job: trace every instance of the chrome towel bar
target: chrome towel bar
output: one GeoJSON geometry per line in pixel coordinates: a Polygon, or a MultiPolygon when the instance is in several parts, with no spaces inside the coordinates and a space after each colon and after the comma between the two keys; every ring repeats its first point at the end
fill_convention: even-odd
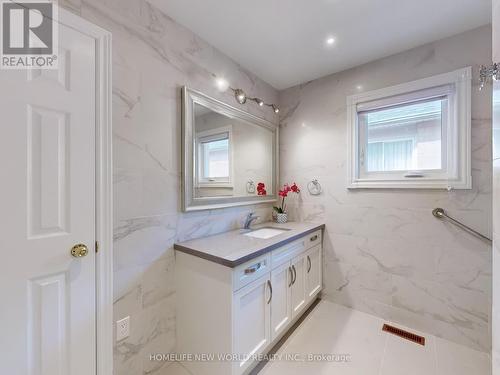
{"type": "Polygon", "coordinates": [[[480,238],[486,241],[491,243],[492,241],[491,239],[471,228],[447,215],[444,209],[440,208],[435,208],[432,212],[433,216],[439,219],[444,219],[448,220],[459,227],[480,238]]]}

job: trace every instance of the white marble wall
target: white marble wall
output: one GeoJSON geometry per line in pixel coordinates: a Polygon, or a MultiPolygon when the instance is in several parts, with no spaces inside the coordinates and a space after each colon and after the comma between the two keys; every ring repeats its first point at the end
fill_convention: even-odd
{"type": "MultiPolygon", "coordinates": [[[[277,102],[277,92],[185,28],[180,26],[143,0],[63,0],[60,4],[113,33],[113,115],[114,137],[114,220],[115,234],[114,279],[115,297],[114,314],[115,320],[131,315],[131,336],[115,346],[115,375],[168,374],[168,363],[149,361],[149,353],[169,353],[175,349],[175,289],[173,283],[174,258],[172,246],[175,242],[237,228],[248,212],[255,211],[263,218],[270,218],[270,206],[247,207],[187,214],[180,213],[180,147],[181,141],[180,86],[187,85],[233,105],[237,105],[229,92],[221,95],[214,86],[214,74],[226,77],[231,84],[269,102],[277,102]]],[[[278,117],[268,108],[261,108],[250,103],[243,108],[275,123],[278,117]]]]}
{"type": "MultiPolygon", "coordinates": [[[[490,247],[452,227],[432,220],[430,210],[437,206],[444,206],[454,215],[487,234],[491,233],[491,206],[490,89],[473,94],[473,158],[474,190],[448,193],[424,191],[375,191],[349,192],[345,189],[346,137],[345,96],[359,91],[375,89],[471,65],[490,62],[490,29],[485,27],[287,90],[280,95],[284,109],[282,119],[282,181],[296,181],[304,186],[311,178],[318,178],[324,187],[323,196],[311,197],[304,191],[294,211],[295,218],[326,221],[325,282],[327,298],[484,350],[489,350],[491,256],[490,247]]],[[[248,211],[255,210],[263,217],[269,217],[270,209],[266,206],[238,208],[189,214],[179,213],[180,86],[185,84],[233,104],[232,95],[218,93],[213,84],[213,74],[223,75],[234,85],[269,102],[277,102],[277,92],[202,40],[142,0],[60,0],[60,4],[113,33],[113,81],[115,202],[115,319],[131,315],[132,336],[115,347],[115,375],[168,374],[168,364],[149,361],[149,353],[167,353],[175,349],[175,289],[173,283],[173,242],[219,232],[236,227],[248,211]]],[[[246,109],[271,121],[277,121],[272,112],[249,104],[246,109]]]]}
{"type": "MultiPolygon", "coordinates": [[[[500,211],[499,207],[500,203],[500,82],[495,82],[493,90],[493,290],[492,313],[492,371],[493,375],[500,375],[500,211]]],[[[500,62],[500,0],[493,0],[492,24],[493,28],[493,49],[492,53],[494,62],[500,62]]]]}
{"type": "Polygon", "coordinates": [[[472,100],[472,157],[473,189],[469,191],[381,190],[348,191],[346,187],[347,175],[347,141],[346,96],[362,91],[377,89],[473,65],[476,78],[479,65],[491,62],[491,28],[487,26],[295,87],[280,92],[281,118],[281,182],[298,182],[304,189],[309,180],[317,178],[323,186],[324,193],[318,197],[309,195],[305,188],[293,210],[293,217],[304,220],[324,220],[326,224],[324,263],[325,298],[485,351],[490,351],[491,267],[491,247],[457,228],[432,218],[431,209],[442,206],[452,215],[487,235],[491,235],[491,86],[479,92],[475,81],[472,100]]]}

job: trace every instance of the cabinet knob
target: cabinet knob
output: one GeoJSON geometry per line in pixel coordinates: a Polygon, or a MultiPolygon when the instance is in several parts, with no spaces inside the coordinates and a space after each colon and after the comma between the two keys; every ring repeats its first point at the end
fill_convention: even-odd
{"type": "Polygon", "coordinates": [[[310,237],[310,241],[312,242],[317,240],[318,239],[318,235],[313,235],[315,236],[310,237]]]}

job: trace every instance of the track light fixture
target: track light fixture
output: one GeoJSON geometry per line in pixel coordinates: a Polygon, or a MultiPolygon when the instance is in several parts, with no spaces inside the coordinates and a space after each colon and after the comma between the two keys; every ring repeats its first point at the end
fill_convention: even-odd
{"type": "Polygon", "coordinates": [[[236,101],[240,104],[245,104],[247,100],[247,97],[244,91],[240,89],[233,89],[236,101]]]}
{"type": "Polygon", "coordinates": [[[256,103],[261,107],[266,106],[271,107],[276,114],[280,113],[278,105],[265,103],[262,99],[253,97],[249,97],[242,89],[230,87],[228,82],[224,78],[216,77],[215,83],[217,87],[221,92],[225,91],[229,88],[233,91],[235,99],[239,104],[243,105],[248,101],[252,101],[256,103]]]}
{"type": "Polygon", "coordinates": [[[279,107],[274,104],[269,104],[265,103],[261,98],[248,97],[245,92],[241,89],[236,89],[229,87],[232,91],[233,90],[236,101],[240,104],[244,104],[248,101],[246,100],[252,101],[256,103],[261,107],[265,105],[266,106],[271,107],[276,114],[279,113],[279,107]]]}

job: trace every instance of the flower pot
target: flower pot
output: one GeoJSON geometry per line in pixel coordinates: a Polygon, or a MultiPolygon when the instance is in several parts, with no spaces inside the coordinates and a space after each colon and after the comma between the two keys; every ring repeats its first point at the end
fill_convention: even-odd
{"type": "Polygon", "coordinates": [[[286,223],[288,221],[288,217],[287,213],[276,213],[275,215],[275,219],[276,223],[286,223]]]}

